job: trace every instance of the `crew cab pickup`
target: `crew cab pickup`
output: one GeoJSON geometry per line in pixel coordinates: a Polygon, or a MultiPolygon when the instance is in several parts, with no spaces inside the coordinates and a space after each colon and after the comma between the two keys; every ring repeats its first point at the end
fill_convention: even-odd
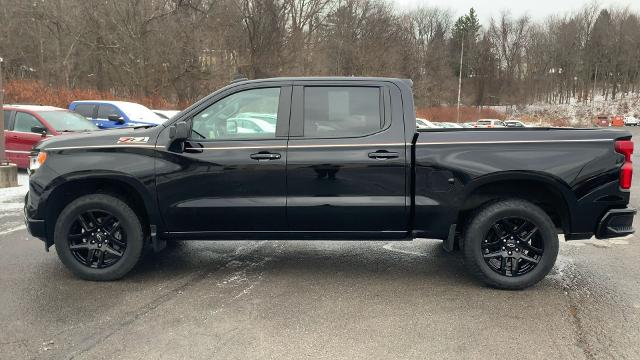
{"type": "Polygon", "coordinates": [[[629,131],[603,129],[499,128],[441,128],[417,130],[410,80],[383,78],[329,78],[279,78],[236,82],[216,91],[161,125],[46,139],[33,149],[38,168],[31,174],[24,216],[30,233],[44,241],[46,250],[54,244],[62,262],[79,277],[91,280],[114,280],[127,274],[137,262],[145,244],[160,251],[168,241],[198,239],[265,239],[410,240],[416,238],[442,239],[446,251],[462,251],[469,270],[493,288],[521,289],[537,283],[552,269],[558,252],[560,232],[566,240],[618,237],[631,234],[635,210],[628,207],[631,183],[633,145],[629,131]]]}

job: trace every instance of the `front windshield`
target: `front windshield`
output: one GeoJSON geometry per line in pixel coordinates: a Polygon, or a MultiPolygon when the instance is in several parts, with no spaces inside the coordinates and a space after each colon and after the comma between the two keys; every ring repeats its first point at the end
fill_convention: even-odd
{"type": "Polygon", "coordinates": [[[146,107],[142,105],[134,103],[120,103],[116,105],[128,116],[131,121],[138,121],[156,124],[160,124],[166,121],[146,107]]]}
{"type": "Polygon", "coordinates": [[[87,131],[96,130],[99,128],[84,117],[76,113],[69,111],[59,110],[61,111],[42,111],[37,113],[57,131],[61,132],[68,131],[87,131]]]}

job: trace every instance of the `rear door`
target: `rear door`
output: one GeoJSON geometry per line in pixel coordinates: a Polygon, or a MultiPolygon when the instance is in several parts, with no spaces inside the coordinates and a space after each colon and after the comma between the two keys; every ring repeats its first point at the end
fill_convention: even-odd
{"type": "MultiPolygon", "coordinates": [[[[208,238],[265,237],[269,233],[279,234],[287,232],[286,213],[286,181],[287,141],[291,95],[291,86],[278,82],[235,86],[218,95],[188,118],[192,125],[192,136],[182,147],[169,149],[156,160],[158,201],[168,231],[175,237],[194,238],[203,237],[208,238]],[[258,118],[262,117],[278,119],[275,128],[249,129],[241,127],[237,119],[258,118]]],[[[161,136],[161,140],[168,135],[168,128],[161,136]]]]}
{"type": "Polygon", "coordinates": [[[364,238],[383,237],[405,237],[409,228],[407,177],[408,161],[405,150],[404,128],[399,91],[392,83],[345,81],[301,81],[294,84],[290,137],[288,149],[287,178],[287,211],[290,230],[306,237],[364,238]],[[393,96],[398,102],[395,111],[391,107],[393,96]]]}

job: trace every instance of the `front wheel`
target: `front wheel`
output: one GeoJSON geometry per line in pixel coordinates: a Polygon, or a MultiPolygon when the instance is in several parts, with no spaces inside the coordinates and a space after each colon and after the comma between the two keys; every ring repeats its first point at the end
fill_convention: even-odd
{"type": "Polygon", "coordinates": [[[522,289],[532,286],[544,278],[550,271],[555,263],[559,248],[558,237],[554,224],[546,213],[537,206],[527,201],[516,199],[498,201],[488,205],[481,209],[470,222],[466,230],[464,240],[464,250],[465,262],[472,273],[492,287],[503,289],[522,289]]]}
{"type": "Polygon", "coordinates": [[[128,273],[137,263],[143,250],[144,236],[141,223],[137,215],[128,204],[116,197],[105,194],[95,194],[80,197],[68,204],[60,214],[54,230],[54,241],[59,259],[77,276],[85,280],[103,281],[114,280],[122,277],[128,273]]]}

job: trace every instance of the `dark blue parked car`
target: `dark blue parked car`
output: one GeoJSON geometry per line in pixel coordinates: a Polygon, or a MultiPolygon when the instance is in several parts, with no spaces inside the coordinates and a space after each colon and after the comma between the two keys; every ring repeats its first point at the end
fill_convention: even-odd
{"type": "Polygon", "coordinates": [[[74,101],[69,105],[69,109],[78,113],[84,116],[102,129],[137,126],[142,125],[158,125],[165,121],[145,106],[135,103],[119,101],[86,100],[88,101],[74,101]]]}

